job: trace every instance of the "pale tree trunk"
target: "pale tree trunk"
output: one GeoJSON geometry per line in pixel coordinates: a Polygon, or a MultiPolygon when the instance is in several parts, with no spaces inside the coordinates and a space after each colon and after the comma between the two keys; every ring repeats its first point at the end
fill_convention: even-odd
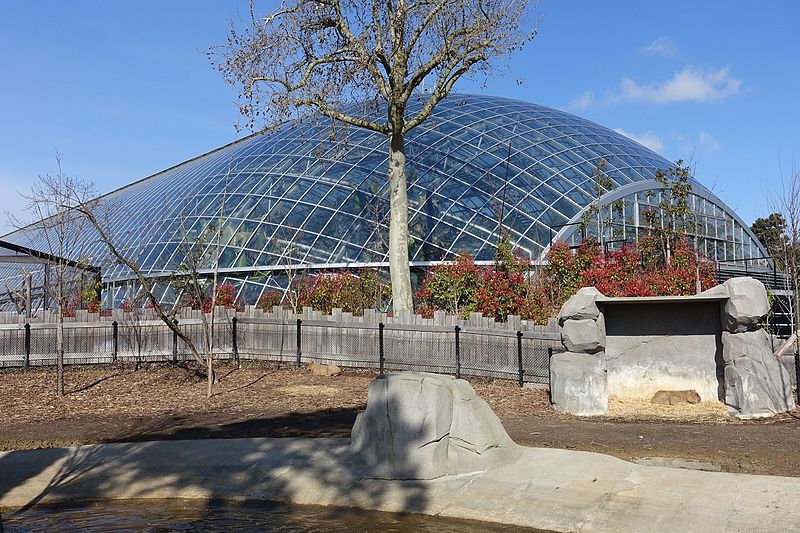
{"type": "Polygon", "coordinates": [[[405,171],[406,161],[404,147],[404,139],[402,134],[395,134],[390,137],[389,172],[390,194],[390,203],[389,258],[389,265],[392,290],[393,311],[413,311],[412,291],[409,266],[408,243],[408,203],[406,177],[405,171]]]}

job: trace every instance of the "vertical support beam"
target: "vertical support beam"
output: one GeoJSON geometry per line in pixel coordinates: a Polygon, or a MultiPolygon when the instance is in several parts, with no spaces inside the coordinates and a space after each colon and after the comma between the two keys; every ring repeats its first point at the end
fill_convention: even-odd
{"type": "Polygon", "coordinates": [[[379,373],[384,374],[385,363],[384,340],[384,328],[385,326],[383,322],[380,322],[378,327],[379,333],[379,373]]]}
{"type": "Polygon", "coordinates": [[[24,358],[23,365],[26,370],[29,366],[30,362],[31,344],[31,328],[30,323],[26,322],[24,326],[24,358]]]}
{"type": "Polygon", "coordinates": [[[461,328],[457,324],[454,329],[455,337],[455,356],[456,366],[455,377],[460,380],[461,374],[460,339],[460,334],[461,328]]]}
{"type": "Polygon", "coordinates": [[[518,369],[518,382],[520,387],[524,387],[524,373],[523,362],[522,341],[523,335],[522,331],[517,331],[516,335],[517,339],[517,347],[518,369]]]}
{"type": "Polygon", "coordinates": [[[296,344],[297,348],[296,357],[296,367],[300,368],[301,364],[302,352],[302,320],[298,318],[296,322],[296,344]]]}
{"type": "Polygon", "coordinates": [[[238,339],[237,326],[238,320],[235,315],[232,319],[232,348],[235,361],[237,368],[240,368],[240,363],[238,347],[238,339]]]}
{"type": "Polygon", "coordinates": [[[116,320],[112,322],[112,363],[116,363],[118,355],[118,323],[116,320]]]}

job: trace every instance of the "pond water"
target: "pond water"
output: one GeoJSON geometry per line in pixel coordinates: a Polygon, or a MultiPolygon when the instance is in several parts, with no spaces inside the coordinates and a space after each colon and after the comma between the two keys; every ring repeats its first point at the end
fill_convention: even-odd
{"type": "Polygon", "coordinates": [[[316,506],[299,506],[268,502],[206,502],[194,500],[125,500],[121,501],[75,503],[37,506],[18,514],[5,512],[2,516],[5,533],[30,532],[138,532],[157,533],[180,532],[354,532],[379,531],[383,533],[398,532],[462,533],[483,532],[531,532],[535,530],[491,523],[409,514],[400,514],[316,506]]]}

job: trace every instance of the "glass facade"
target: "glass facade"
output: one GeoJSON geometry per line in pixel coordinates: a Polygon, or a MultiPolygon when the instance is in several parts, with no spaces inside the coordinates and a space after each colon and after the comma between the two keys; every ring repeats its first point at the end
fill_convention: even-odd
{"type": "MultiPolygon", "coordinates": [[[[108,217],[112,237],[128,257],[135,257],[148,275],[158,277],[180,268],[183,242],[208,242],[206,271],[210,272],[219,249],[219,273],[238,288],[240,301],[252,304],[268,288],[283,288],[286,270],[294,268],[321,269],[385,264],[388,232],[387,138],[379,133],[322,122],[287,126],[254,135],[134,183],[101,197],[98,209],[108,217]]],[[[609,222],[594,230],[612,241],[636,237],[640,230],[639,211],[654,201],[649,192],[656,170],[668,168],[672,163],[623,135],[569,113],[521,101],[481,95],[452,95],[439,104],[431,117],[407,135],[406,146],[409,203],[410,257],[415,266],[452,258],[460,251],[472,252],[478,260],[492,260],[500,222],[520,251],[538,261],[554,238],[570,241],[577,239],[576,224],[589,205],[599,205],[609,222]],[[613,194],[598,198],[593,175],[600,161],[605,161],[604,171],[613,182],[613,194]],[[615,214],[607,196],[623,196],[624,212],[615,214]]],[[[765,255],[756,240],[733,212],[695,181],[691,203],[698,213],[698,241],[709,258],[722,260],[765,255]]],[[[112,263],[95,235],[87,232],[81,254],[102,267],[104,281],[115,288],[118,301],[132,276],[123,266],[112,263]]],[[[8,235],[2,238],[38,249],[46,245],[33,229],[8,235]]],[[[14,265],[0,265],[0,279],[13,277],[14,265]]],[[[421,99],[410,104],[410,115],[421,106],[421,99]]],[[[162,283],[165,300],[172,292],[162,283]]]]}

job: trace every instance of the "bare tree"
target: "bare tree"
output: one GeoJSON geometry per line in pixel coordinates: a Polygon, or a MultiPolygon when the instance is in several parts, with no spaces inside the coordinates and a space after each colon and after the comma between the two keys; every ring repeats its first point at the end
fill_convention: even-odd
{"type": "Polygon", "coordinates": [[[785,177],[783,171],[780,172],[780,181],[777,187],[770,196],[770,202],[773,210],[783,216],[786,225],[783,230],[784,236],[780,240],[780,257],[776,258],[782,265],[786,273],[784,290],[792,295],[787,310],[790,317],[792,337],[795,343],[795,350],[800,352],[800,340],[797,335],[800,330],[800,313],[798,309],[798,299],[800,291],[798,284],[800,280],[800,168],[793,166],[789,176],[785,177]]]}
{"type": "Polygon", "coordinates": [[[289,0],[265,19],[255,16],[251,0],[251,26],[243,31],[232,29],[226,47],[211,52],[212,60],[228,82],[241,88],[241,112],[253,122],[264,118],[268,126],[308,116],[320,116],[385,135],[388,141],[390,198],[389,260],[394,310],[409,310],[413,308],[408,249],[408,204],[406,178],[405,135],[428,118],[438,103],[449,94],[455,83],[467,73],[490,74],[498,59],[522,47],[535,36],[527,0],[289,0]],[[418,94],[423,100],[419,110],[409,114],[409,101],[418,94]],[[384,113],[384,120],[371,118],[366,102],[372,103],[373,117],[384,113]],[[422,88],[431,89],[422,96],[422,88]]]}
{"type": "MultiPolygon", "coordinates": [[[[178,337],[189,350],[195,360],[207,370],[209,383],[206,396],[211,397],[212,384],[215,380],[211,355],[208,350],[213,348],[213,343],[208,341],[208,319],[203,312],[204,339],[205,345],[202,353],[187,331],[178,322],[178,308],[176,304],[169,308],[162,305],[155,290],[157,280],[148,276],[139,263],[139,258],[120,246],[119,241],[112,231],[109,219],[120,216],[111,203],[86,200],[77,202],[74,188],[70,200],[72,212],[81,216],[93,229],[97,238],[104,246],[113,260],[127,268],[136,280],[141,296],[148,307],[152,308],[157,317],[178,337]]],[[[191,291],[201,302],[204,297],[204,280],[200,272],[205,265],[202,260],[207,252],[208,240],[203,237],[193,240],[185,233],[181,236],[183,251],[181,263],[169,277],[169,282],[176,286],[181,279],[184,284],[178,290],[191,291]]],[[[211,224],[203,232],[207,232],[215,226],[211,224]]]]}
{"type": "Polygon", "coordinates": [[[33,241],[31,247],[47,253],[55,259],[49,267],[53,282],[42,289],[50,292],[57,309],[56,348],[57,383],[56,388],[58,396],[64,396],[64,320],[70,295],[69,287],[75,283],[76,263],[84,260],[85,234],[87,227],[86,220],[75,211],[75,207],[86,202],[95,195],[92,185],[64,172],[60,154],[56,154],[58,173],[39,175],[33,184],[29,193],[23,195],[28,204],[27,208],[33,219],[31,225],[24,226],[25,232],[33,241]]]}

